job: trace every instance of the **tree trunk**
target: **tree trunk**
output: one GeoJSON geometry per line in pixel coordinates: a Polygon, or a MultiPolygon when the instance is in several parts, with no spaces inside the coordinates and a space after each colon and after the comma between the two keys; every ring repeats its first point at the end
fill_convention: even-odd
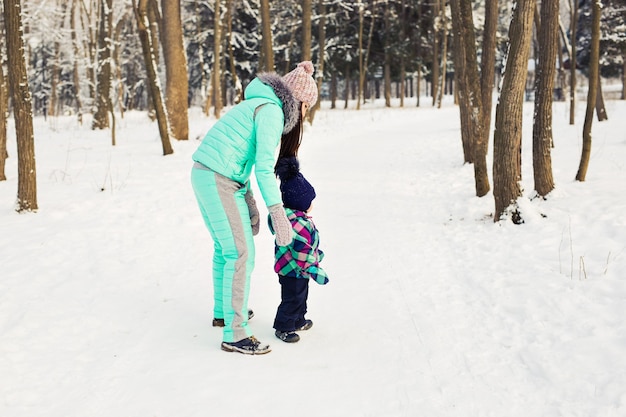
{"type": "Polygon", "coordinates": [[[312,54],[311,51],[311,28],[312,8],[312,4],[311,0],[302,0],[302,29],[303,33],[302,44],[302,61],[311,61],[312,54]]]}
{"type": "Polygon", "coordinates": [[[435,106],[438,92],[439,80],[439,59],[440,61],[439,52],[439,29],[438,24],[440,16],[440,3],[438,0],[434,0],[433,5],[433,16],[435,17],[433,20],[433,45],[432,68],[432,80],[431,85],[432,105],[435,106]]]}
{"type": "Polygon", "coordinates": [[[96,74],[97,60],[97,51],[98,47],[97,42],[97,30],[98,18],[93,16],[98,8],[95,3],[100,0],[91,0],[91,7],[88,11],[83,0],[77,0],[77,6],[82,11],[79,15],[79,20],[81,23],[81,28],[87,35],[84,39],[84,50],[86,54],[86,58],[88,62],[87,67],[87,73],[89,92],[89,105],[92,106],[96,96],[96,92],[97,78],[96,74]]]}
{"type": "Polygon", "coordinates": [[[21,16],[22,12],[20,0],[4,0],[4,15],[7,47],[8,67],[8,75],[14,113],[18,161],[18,187],[16,211],[20,212],[27,211],[34,211],[38,210],[34,134],[32,115],[32,103],[24,54],[24,45],[21,16]]]}
{"type": "Polygon", "coordinates": [[[575,37],[578,17],[578,0],[571,1],[572,7],[572,16],[570,26],[570,33],[575,35],[571,36],[570,63],[570,117],[569,124],[574,126],[575,122],[576,87],[576,35],[575,37]]]}
{"type": "Polygon", "coordinates": [[[317,82],[318,95],[316,104],[310,109],[309,118],[309,122],[312,124],[314,120],[316,112],[321,108],[321,89],[324,75],[325,53],[325,49],[326,31],[325,27],[326,23],[326,6],[324,0],[318,0],[319,12],[320,17],[319,24],[319,31],[318,35],[319,39],[319,62],[318,69],[316,74],[317,82]]]}
{"type": "MultiPolygon", "coordinates": [[[[295,25],[294,25],[290,33],[290,38],[288,44],[287,51],[291,51],[293,50],[293,46],[296,40],[296,33],[298,29],[299,28],[295,25]]],[[[291,71],[291,54],[288,53],[286,58],[285,60],[285,64],[283,73],[286,74],[291,71]]],[[[262,54],[261,53],[260,62],[263,62],[262,54]]]]}
{"type": "Polygon", "coordinates": [[[516,223],[523,223],[517,208],[511,207],[521,195],[521,190],[519,182],[521,178],[521,147],[524,94],[526,81],[529,50],[532,35],[535,0],[519,0],[513,13],[512,19],[509,30],[509,48],[500,97],[496,109],[494,139],[494,157],[493,172],[495,209],[494,222],[498,221],[511,209],[512,220],[516,223]]]}
{"type": "Polygon", "coordinates": [[[210,72],[209,77],[207,84],[208,92],[207,90],[206,98],[203,109],[203,113],[208,116],[210,115],[210,109],[212,102],[213,91],[214,87],[213,74],[211,73],[210,72]]]}
{"type": "MultiPolygon", "coordinates": [[[[204,42],[198,42],[198,66],[201,79],[200,86],[201,95],[204,104],[202,107],[203,114],[209,116],[210,102],[208,97],[211,89],[210,82],[210,76],[207,77],[207,73],[204,58],[204,42]]],[[[195,29],[195,37],[201,38],[203,30],[200,19],[197,19],[195,29]]],[[[201,4],[197,1],[194,6],[195,8],[195,13],[199,16],[201,13],[201,4]]]]}
{"type": "MultiPolygon", "coordinates": [[[[157,69],[160,61],[159,34],[160,27],[159,23],[160,19],[159,12],[159,8],[157,0],[148,0],[147,6],[148,20],[150,23],[150,28],[149,33],[151,37],[151,44],[153,48],[153,59],[156,64],[157,69]]],[[[151,94],[148,94],[148,116],[153,121],[157,118],[155,104],[153,103],[151,94]]]]}
{"type": "Polygon", "coordinates": [[[585,118],[583,128],[583,139],[582,152],[578,171],[576,177],[576,181],[585,181],[587,171],[591,152],[592,139],[591,132],[594,111],[596,104],[597,92],[599,80],[599,55],[600,33],[600,27],[601,5],[600,1],[594,1],[592,4],[592,35],[590,48],[589,73],[589,82],[585,118]]]}
{"type": "MultiPolygon", "coordinates": [[[[369,59],[370,54],[373,35],[376,20],[375,17],[376,13],[375,13],[377,2],[378,1],[374,0],[372,4],[372,9],[370,26],[368,35],[367,44],[363,61],[363,70],[360,75],[360,81],[361,85],[365,85],[365,82],[367,78],[369,59]]],[[[365,101],[365,97],[363,97],[363,104],[365,101]]],[[[363,87],[360,88],[363,90],[363,87]]]]}
{"type": "Polygon", "coordinates": [[[455,103],[459,103],[459,109],[461,129],[461,134],[464,163],[473,163],[473,156],[471,150],[471,118],[466,101],[467,94],[460,97],[460,91],[467,91],[467,82],[465,76],[465,55],[462,41],[463,29],[460,23],[461,22],[460,9],[457,3],[451,2],[451,11],[453,30],[453,56],[455,71],[456,90],[455,103]]]}
{"type": "Polygon", "coordinates": [[[496,45],[496,39],[498,19],[498,0],[486,0],[485,7],[485,22],[483,38],[481,65],[481,91],[483,136],[486,143],[488,143],[490,136],[492,105],[493,100],[492,96],[495,85],[495,67],[496,45]]]}
{"type": "MultiPolygon", "coordinates": [[[[406,54],[402,53],[400,57],[400,78],[401,90],[402,92],[400,96],[400,107],[404,107],[404,99],[406,95],[406,54]]],[[[402,0],[400,4],[401,9],[400,10],[399,17],[401,29],[401,44],[405,49],[404,43],[407,37],[406,28],[406,7],[405,0],[402,0]]]]}
{"type": "Polygon", "coordinates": [[[262,49],[261,54],[263,59],[260,62],[260,71],[264,71],[269,72],[274,71],[274,61],[273,46],[271,24],[269,0],[260,0],[260,1],[262,32],[262,49]]]}
{"type": "Polygon", "coordinates": [[[533,161],[534,187],[538,195],[544,197],[554,189],[554,183],[551,162],[551,151],[553,139],[552,134],[552,102],[556,69],[554,63],[556,59],[558,44],[558,32],[559,0],[541,0],[540,25],[537,21],[539,52],[535,88],[535,97],[533,129],[533,161]]]}
{"type": "Polygon", "coordinates": [[[446,5],[445,0],[441,0],[442,4],[441,5],[442,10],[441,14],[442,28],[442,37],[441,41],[442,45],[441,62],[441,77],[440,84],[438,90],[437,107],[441,108],[443,97],[445,93],[445,88],[447,65],[447,58],[448,32],[446,12],[446,5]]]}
{"type": "Polygon", "coordinates": [[[488,177],[486,160],[487,148],[488,143],[483,136],[481,96],[472,11],[471,2],[459,0],[451,0],[451,5],[454,34],[458,38],[455,46],[459,48],[458,56],[461,60],[463,82],[458,88],[460,108],[464,110],[469,145],[474,167],[475,185],[476,195],[481,197],[487,194],[490,188],[488,177]]]}
{"type": "MultiPolygon", "coordinates": [[[[565,85],[566,85],[565,80],[566,79],[564,65],[564,61],[563,57],[565,48],[561,36],[558,36],[559,41],[557,47],[557,61],[558,63],[556,91],[557,94],[555,98],[558,101],[564,101],[565,85]]],[[[559,31],[558,29],[559,34],[562,34],[562,26],[560,16],[558,20],[559,31]]],[[[554,141],[552,145],[554,148],[554,141]]]]}
{"type": "Polygon", "coordinates": [[[345,94],[345,98],[344,109],[348,109],[349,97],[349,90],[350,80],[350,63],[346,62],[345,80],[344,82],[345,86],[344,90],[345,94]]]}
{"type": "Polygon", "coordinates": [[[96,111],[93,117],[92,125],[92,129],[104,129],[109,127],[109,110],[111,106],[110,101],[111,79],[111,44],[110,40],[112,37],[112,0],[100,0],[100,16],[98,34],[97,85],[96,92],[96,111]]]}
{"type": "Polygon", "coordinates": [[[335,109],[336,107],[337,93],[337,76],[336,71],[333,70],[331,74],[331,82],[330,93],[331,105],[331,109],[335,109]]]}
{"type": "Polygon", "coordinates": [[[391,33],[390,26],[390,6],[388,2],[385,6],[384,18],[385,26],[385,37],[384,60],[384,86],[385,106],[390,108],[391,104],[391,63],[390,40],[391,33]]]}
{"type": "Polygon", "coordinates": [[[213,84],[214,110],[214,114],[217,119],[219,119],[221,115],[222,106],[221,81],[222,78],[221,69],[221,0],[215,0],[214,27],[214,54],[213,77],[212,76],[213,84]]]}
{"type": "MultiPolygon", "coordinates": [[[[417,63],[416,88],[416,107],[419,107],[420,105],[421,88],[422,74],[421,41],[419,40],[420,32],[418,29],[418,37],[416,49],[417,63]]],[[[421,3],[419,0],[416,6],[417,10],[417,22],[421,22],[422,18],[421,17],[421,3]]]]}
{"type": "Polygon", "coordinates": [[[133,0],[133,7],[135,11],[144,58],[148,80],[149,90],[156,113],[157,121],[161,139],[163,151],[163,155],[168,155],[173,153],[169,137],[169,127],[166,112],[163,104],[163,100],[158,81],[157,74],[157,63],[155,60],[154,49],[156,45],[152,43],[151,30],[153,26],[149,19],[150,13],[148,9],[148,0],[139,0],[139,4],[135,5],[136,0],[133,0]]]}
{"type": "Polygon", "coordinates": [[[601,76],[598,73],[597,95],[596,98],[596,111],[597,117],[599,122],[603,121],[608,120],[608,116],[605,105],[602,90],[601,76]]]}
{"type": "MultiPolygon", "coordinates": [[[[120,57],[121,53],[121,44],[120,39],[122,30],[124,26],[124,22],[126,19],[126,11],[123,18],[118,20],[114,30],[113,59],[116,77],[118,86],[117,89],[117,99],[121,118],[123,118],[125,110],[124,95],[125,89],[122,71],[122,65],[120,57]]],[[[111,111],[112,120],[115,116],[113,110],[111,111]]],[[[114,123],[115,123],[113,119],[113,131],[115,130],[114,123]]]]}
{"type": "Polygon", "coordinates": [[[364,7],[363,3],[358,3],[359,11],[359,30],[358,34],[359,72],[359,78],[357,100],[356,109],[360,111],[361,102],[361,98],[363,94],[363,91],[365,75],[363,66],[364,62],[363,57],[363,29],[364,11],[364,7]]]}
{"type": "MultiPolygon", "coordinates": [[[[60,62],[61,58],[60,49],[60,43],[57,38],[53,43],[54,53],[54,57],[51,70],[50,102],[48,110],[48,114],[51,116],[57,116],[59,107],[58,87],[61,76],[61,69],[60,62]]],[[[67,11],[67,2],[61,2],[61,10],[60,14],[62,18],[60,25],[60,30],[64,32],[66,31],[65,26],[65,22],[67,11]]]]}
{"type": "Polygon", "coordinates": [[[161,0],[163,19],[161,42],[163,47],[163,51],[166,73],[166,107],[170,124],[171,133],[173,137],[179,140],[188,140],[189,133],[188,110],[188,82],[186,57],[184,49],[181,16],[180,0],[161,0]]]}
{"type": "MultiPolygon", "coordinates": [[[[5,169],[6,159],[8,158],[7,147],[7,126],[8,104],[8,91],[6,78],[4,74],[3,66],[0,62],[0,181],[6,181],[5,169]]],[[[4,45],[4,36],[0,40],[0,56],[4,45]]]]}
{"type": "Polygon", "coordinates": [[[70,27],[73,51],[74,56],[73,57],[73,92],[76,103],[76,111],[79,122],[82,124],[82,104],[80,96],[80,77],[78,63],[79,65],[79,45],[76,32],[76,8],[79,7],[79,0],[73,0],[70,15],[70,27]]]}
{"type": "Polygon", "coordinates": [[[229,49],[228,49],[230,65],[230,70],[235,91],[236,98],[235,99],[235,104],[239,103],[244,99],[243,92],[243,88],[236,71],[235,59],[234,54],[232,36],[232,0],[227,0],[226,7],[226,16],[228,32],[227,44],[229,49]]]}
{"type": "Polygon", "coordinates": [[[622,57],[623,62],[622,75],[622,89],[621,98],[622,100],[626,100],[626,50],[624,50],[622,57]]]}

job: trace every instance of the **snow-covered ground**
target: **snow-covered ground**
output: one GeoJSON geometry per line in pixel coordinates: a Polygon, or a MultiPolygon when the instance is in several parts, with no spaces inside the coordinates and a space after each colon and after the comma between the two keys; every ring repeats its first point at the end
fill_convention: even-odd
{"type": "Polygon", "coordinates": [[[257,337],[273,346],[269,355],[254,357],[220,351],[221,331],[212,327],[211,239],[202,222],[190,185],[191,155],[213,121],[192,110],[189,141],[172,143],[176,153],[163,157],[157,127],[140,112],[118,117],[117,146],[111,147],[110,131],[91,131],[88,119],[82,127],[71,117],[35,121],[39,212],[21,215],[13,211],[17,189],[16,148],[11,122],[6,182],[0,183],[0,417],[149,417],[264,416],[339,417],[369,416],[618,417],[626,413],[626,101],[607,101],[609,121],[593,124],[593,147],[586,183],[574,181],[580,158],[584,103],[579,104],[576,125],[570,127],[567,103],[555,103],[553,165],[556,187],[547,200],[532,199],[532,104],[526,104],[523,152],[523,225],[493,221],[494,196],[474,197],[473,167],[463,164],[458,111],[449,101],[437,110],[425,98],[418,109],[411,100],[403,110],[370,103],[361,111],[323,108],[306,132],[300,154],[302,171],[318,191],[313,213],[331,281],[326,287],[311,283],[308,317],[316,323],[297,344],[288,345],[274,338],[272,324],[280,293],[272,267],[273,240],[265,224],[259,236],[250,303],[256,314],[250,323],[257,337]]]}

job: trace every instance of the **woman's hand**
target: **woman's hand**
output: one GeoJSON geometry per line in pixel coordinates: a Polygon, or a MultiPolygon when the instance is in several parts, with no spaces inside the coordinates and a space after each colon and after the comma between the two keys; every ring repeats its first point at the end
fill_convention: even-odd
{"type": "Polygon", "coordinates": [[[293,241],[293,231],[291,223],[287,217],[286,213],[282,204],[276,204],[269,207],[268,208],[274,230],[276,237],[276,244],[279,246],[287,246],[293,241]]]}
{"type": "Polygon", "coordinates": [[[248,207],[251,225],[252,231],[253,236],[255,236],[259,233],[260,227],[260,217],[258,209],[256,205],[256,202],[253,196],[252,192],[249,187],[244,197],[248,207]]]}

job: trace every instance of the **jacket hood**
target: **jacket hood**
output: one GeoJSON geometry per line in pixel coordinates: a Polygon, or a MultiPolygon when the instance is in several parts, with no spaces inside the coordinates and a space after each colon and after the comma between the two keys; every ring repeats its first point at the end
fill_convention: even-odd
{"type": "Polygon", "coordinates": [[[294,128],[298,121],[299,115],[299,110],[300,103],[293,95],[290,90],[284,82],[281,77],[274,73],[261,73],[256,77],[263,83],[270,87],[281,102],[283,106],[284,120],[284,127],[283,134],[289,133],[294,128]]]}

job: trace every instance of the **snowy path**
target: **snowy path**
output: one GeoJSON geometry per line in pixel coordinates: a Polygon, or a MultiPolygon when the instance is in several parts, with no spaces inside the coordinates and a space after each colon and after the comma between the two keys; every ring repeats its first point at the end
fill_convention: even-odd
{"type": "MultiPolygon", "coordinates": [[[[272,323],[280,291],[272,269],[273,242],[265,226],[257,238],[257,260],[250,303],[257,313],[251,324],[258,338],[271,343],[274,352],[258,358],[220,352],[221,331],[211,328],[210,239],[202,224],[189,184],[190,156],[198,142],[174,143],[176,154],[162,158],[155,125],[146,123],[142,115],[129,113],[121,124],[117,147],[112,150],[106,137],[62,119],[53,128],[39,120],[37,131],[40,213],[17,216],[10,205],[17,179],[0,184],[0,263],[0,415],[8,417],[225,416],[334,416],[526,417],[530,416],[615,417],[626,414],[626,282],[626,220],[623,213],[626,190],[626,121],[597,125],[589,183],[572,182],[579,149],[557,105],[554,167],[558,188],[549,202],[525,201],[526,226],[492,224],[493,197],[475,198],[472,166],[463,166],[457,112],[453,107],[319,112],[314,127],[306,132],[301,153],[302,170],[318,191],[313,213],[331,281],[325,288],[312,283],[308,310],[316,325],[295,345],[282,344],[273,336],[272,323]],[[579,278],[582,259],[588,276],[579,278]]],[[[192,120],[191,134],[202,135],[209,122],[198,115],[192,120]]],[[[526,162],[524,174],[526,188],[532,175],[526,162]]],[[[14,172],[14,157],[8,161],[7,173],[14,172]]],[[[524,145],[525,162],[531,147],[524,145]]]]}

